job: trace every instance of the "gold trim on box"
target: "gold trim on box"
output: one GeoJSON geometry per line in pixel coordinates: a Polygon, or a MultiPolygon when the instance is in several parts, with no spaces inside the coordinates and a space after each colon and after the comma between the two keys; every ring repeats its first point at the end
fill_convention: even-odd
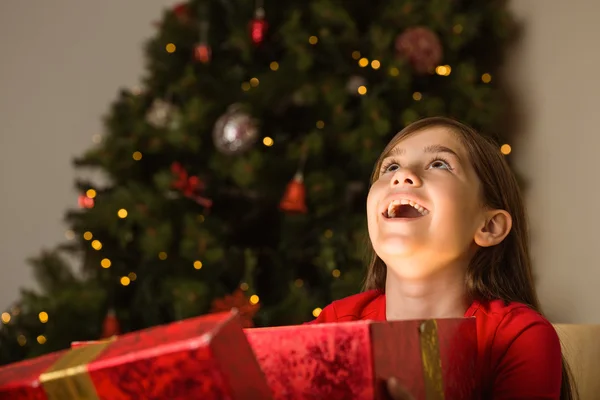
{"type": "Polygon", "coordinates": [[[57,360],[47,371],[40,375],[39,380],[49,400],[99,400],[95,387],[88,372],[87,366],[96,359],[105,348],[111,344],[112,340],[108,340],[100,343],[89,344],[66,351],[64,355],[57,360]]]}
{"type": "Polygon", "coordinates": [[[422,322],[420,326],[420,344],[423,367],[426,400],[444,400],[444,393],[442,369],[439,346],[439,342],[437,324],[436,320],[428,320],[422,322]]]}

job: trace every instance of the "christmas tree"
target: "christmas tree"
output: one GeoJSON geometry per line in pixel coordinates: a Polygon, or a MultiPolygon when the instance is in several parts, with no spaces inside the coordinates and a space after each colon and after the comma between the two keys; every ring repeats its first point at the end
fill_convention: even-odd
{"type": "Polygon", "coordinates": [[[312,318],[330,301],[360,291],[365,270],[366,220],[364,209],[372,166],[387,141],[405,125],[425,116],[442,115],[457,118],[498,139],[507,155],[510,141],[500,121],[505,115],[504,90],[496,78],[515,28],[504,1],[442,0],[305,1],[265,2],[194,0],[166,10],[146,48],[147,66],[140,90],[122,90],[107,113],[102,141],[73,162],[76,168],[103,171],[107,184],[78,180],[80,207],[65,215],[73,239],[30,260],[41,290],[22,290],[21,298],[2,314],[2,364],[68,347],[72,341],[96,339],[233,307],[240,308],[247,327],[301,323],[312,318]]]}

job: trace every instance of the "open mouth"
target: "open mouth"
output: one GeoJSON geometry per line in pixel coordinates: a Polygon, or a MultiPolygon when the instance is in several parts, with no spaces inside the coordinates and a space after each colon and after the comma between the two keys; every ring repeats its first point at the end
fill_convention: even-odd
{"type": "Polygon", "coordinates": [[[412,219],[422,217],[428,215],[429,211],[425,208],[419,204],[413,201],[405,199],[395,199],[390,202],[387,209],[382,213],[385,218],[390,219],[412,219]]]}

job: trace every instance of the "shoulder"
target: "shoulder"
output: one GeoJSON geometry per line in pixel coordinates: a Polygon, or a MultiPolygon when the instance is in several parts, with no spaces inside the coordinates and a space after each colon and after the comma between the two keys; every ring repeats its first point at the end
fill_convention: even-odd
{"type": "Polygon", "coordinates": [[[517,389],[523,393],[528,392],[531,396],[552,395],[560,393],[562,373],[562,357],[560,341],[557,333],[553,326],[542,314],[526,305],[519,303],[506,303],[500,300],[477,303],[472,315],[476,317],[481,368],[488,373],[483,378],[496,396],[501,393],[515,394],[517,389]]]}
{"type": "Polygon", "coordinates": [[[319,315],[316,320],[310,322],[315,323],[342,322],[350,321],[371,319],[375,320],[380,319],[382,314],[384,314],[385,299],[383,293],[378,290],[370,290],[337,300],[326,306],[319,315]]]}
{"type": "Polygon", "coordinates": [[[471,316],[475,316],[478,321],[478,330],[490,335],[495,342],[516,340],[523,333],[532,330],[549,337],[558,341],[558,336],[552,324],[539,312],[524,304],[516,302],[507,303],[501,300],[494,300],[486,302],[476,302],[474,304],[471,316]]]}

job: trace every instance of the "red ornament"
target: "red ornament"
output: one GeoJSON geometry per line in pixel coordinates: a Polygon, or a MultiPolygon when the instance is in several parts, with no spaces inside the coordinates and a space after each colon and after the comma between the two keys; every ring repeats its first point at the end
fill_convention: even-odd
{"type": "Polygon", "coordinates": [[[205,43],[201,43],[197,45],[196,46],[194,50],[194,56],[196,60],[201,62],[205,64],[209,62],[211,58],[211,49],[209,45],[205,43]]]}
{"type": "Polygon", "coordinates": [[[171,172],[175,175],[176,179],[172,186],[180,191],[185,196],[195,201],[201,205],[208,208],[212,206],[212,200],[205,198],[198,193],[206,188],[204,183],[196,176],[189,176],[180,163],[176,162],[171,165],[171,172]]]}
{"type": "Polygon", "coordinates": [[[215,313],[218,312],[225,312],[229,311],[233,308],[237,309],[242,320],[243,328],[253,328],[253,318],[254,316],[260,308],[260,304],[252,304],[241,289],[237,289],[233,294],[224,296],[226,297],[215,299],[212,303],[211,312],[215,313]]]}
{"type": "Polygon", "coordinates": [[[280,203],[280,209],[289,213],[306,213],[307,209],[305,201],[306,195],[306,190],[303,181],[303,174],[299,172],[294,176],[293,180],[288,183],[284,196],[280,203]]]}
{"type": "MultiPolygon", "coordinates": [[[[172,11],[181,24],[190,24],[192,21],[190,8],[188,4],[184,2],[176,4],[177,5],[173,6],[172,11]]],[[[155,28],[160,29],[163,25],[163,21],[154,21],[152,24],[155,28]]]]}
{"type": "Polygon", "coordinates": [[[173,12],[180,22],[185,23],[189,23],[191,20],[191,15],[190,8],[188,4],[184,2],[185,3],[180,3],[175,5],[173,8],[173,12]]]}
{"type": "Polygon", "coordinates": [[[79,195],[78,199],[78,203],[81,208],[87,208],[89,209],[94,207],[94,199],[87,196],[88,195],[81,194],[83,195],[79,195]]]}
{"type": "Polygon", "coordinates": [[[120,334],[120,326],[117,318],[113,309],[109,309],[107,314],[103,322],[103,326],[101,339],[105,339],[120,334]]]}
{"type": "Polygon", "coordinates": [[[433,71],[436,66],[441,62],[443,55],[443,51],[441,43],[437,35],[429,29],[424,27],[415,27],[407,29],[397,37],[395,45],[397,51],[400,56],[407,58],[414,69],[418,74],[425,74],[433,71]]]}
{"type": "Polygon", "coordinates": [[[268,26],[267,22],[264,18],[264,8],[258,8],[255,14],[255,18],[249,23],[251,38],[254,44],[258,44],[262,43],[264,39],[268,26]]]}

